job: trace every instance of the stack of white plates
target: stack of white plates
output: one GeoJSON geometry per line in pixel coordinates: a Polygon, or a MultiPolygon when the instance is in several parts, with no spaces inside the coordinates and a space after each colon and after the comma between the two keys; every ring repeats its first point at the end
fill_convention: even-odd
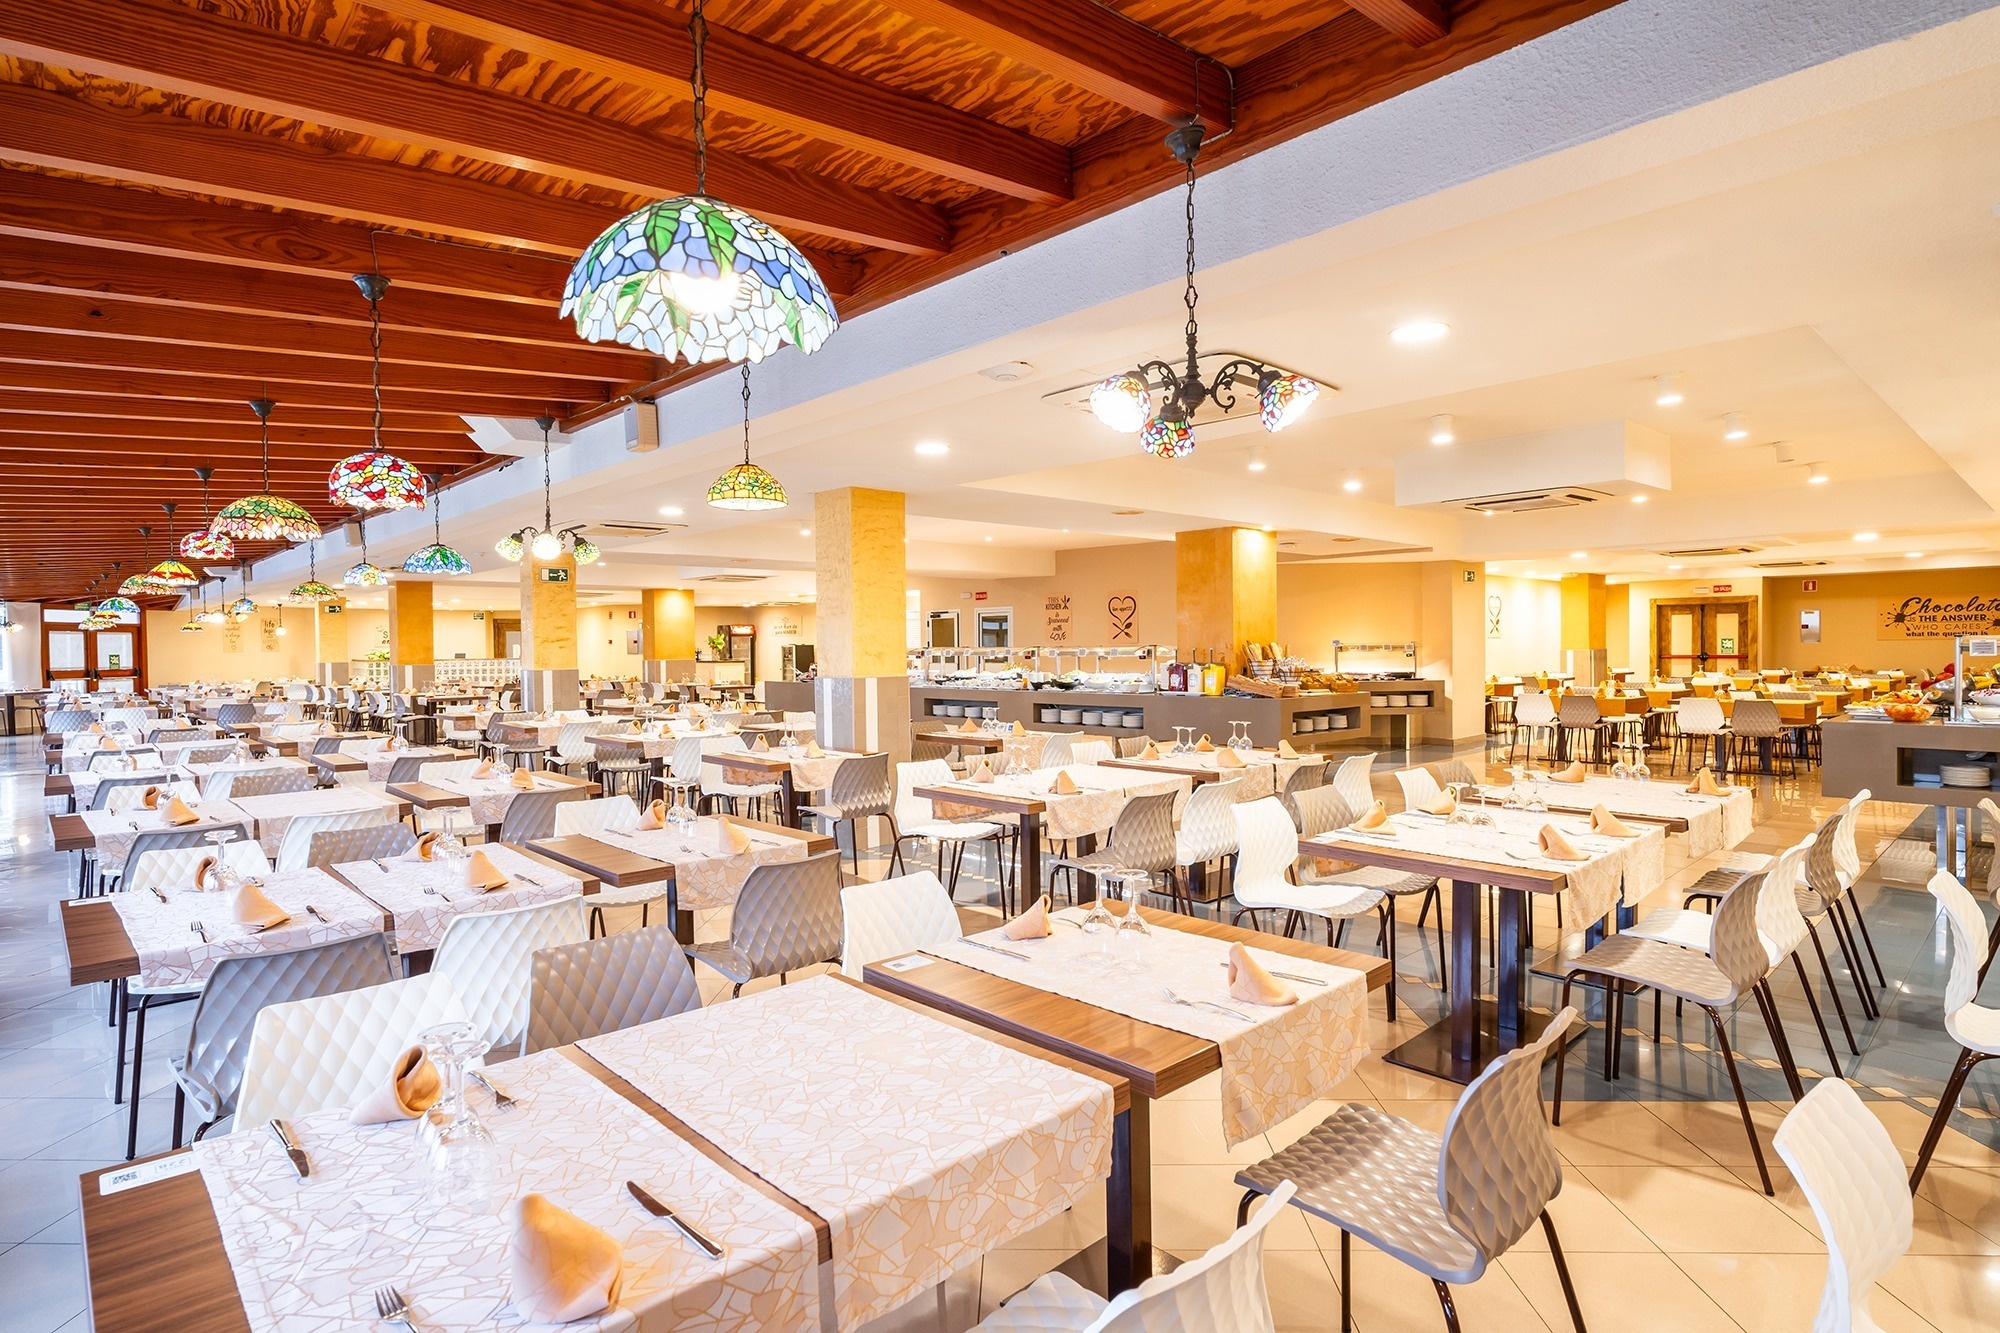
{"type": "Polygon", "coordinates": [[[1992,768],[1982,765],[1943,765],[1940,770],[1941,783],[1947,787],[1986,789],[1992,785],[1992,768]]]}

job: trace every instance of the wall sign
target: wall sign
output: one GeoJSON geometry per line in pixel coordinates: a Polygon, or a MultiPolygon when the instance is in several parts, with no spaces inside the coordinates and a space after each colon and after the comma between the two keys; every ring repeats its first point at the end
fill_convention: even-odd
{"type": "Polygon", "coordinates": [[[1135,627],[1138,604],[1136,592],[1126,590],[1111,592],[1107,598],[1106,609],[1110,624],[1110,643],[1136,643],[1135,627]]]}
{"type": "Polygon", "coordinates": [[[639,655],[641,651],[641,642],[642,632],[638,630],[626,630],[626,651],[628,655],[639,655]]]}
{"type": "Polygon", "coordinates": [[[1486,607],[1489,640],[1503,639],[1502,622],[1503,600],[1497,595],[1492,595],[1487,598],[1486,607]]]}
{"type": "Polygon", "coordinates": [[[1800,643],[1821,643],[1821,612],[1816,609],[1801,610],[1800,635],[1800,643]]]}
{"type": "Polygon", "coordinates": [[[1878,639],[1946,638],[1961,635],[1990,634],[2000,630],[2000,596],[1973,595],[1949,599],[1914,595],[1906,597],[1891,597],[1878,599],[1878,639]]]}
{"type": "Polygon", "coordinates": [[[325,603],[322,608],[324,614],[329,615],[333,615],[342,614],[344,610],[343,606],[337,603],[325,603]]]}
{"type": "Polygon", "coordinates": [[[1072,642],[1072,615],[1071,600],[1068,594],[1048,594],[1045,599],[1044,615],[1045,631],[1045,641],[1051,645],[1062,645],[1072,642]]]}
{"type": "Polygon", "coordinates": [[[546,566],[540,569],[539,574],[541,581],[553,583],[567,583],[571,581],[570,570],[564,567],[546,566]]]}
{"type": "Polygon", "coordinates": [[[113,653],[108,655],[108,662],[107,669],[112,670],[120,669],[122,665],[122,655],[113,653]]]}
{"type": "Polygon", "coordinates": [[[1818,589],[1818,581],[1814,579],[1801,580],[1801,591],[1806,592],[1816,592],[1818,589]]]}

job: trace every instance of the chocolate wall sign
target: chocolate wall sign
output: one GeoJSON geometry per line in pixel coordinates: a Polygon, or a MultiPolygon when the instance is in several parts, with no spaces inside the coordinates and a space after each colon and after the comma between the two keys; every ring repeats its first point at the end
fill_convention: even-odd
{"type": "Polygon", "coordinates": [[[1878,640],[1891,640],[1926,638],[1947,638],[1964,635],[1991,634],[2000,630],[2000,596],[1969,595],[1947,598],[1914,595],[1878,599],[1878,640]]]}

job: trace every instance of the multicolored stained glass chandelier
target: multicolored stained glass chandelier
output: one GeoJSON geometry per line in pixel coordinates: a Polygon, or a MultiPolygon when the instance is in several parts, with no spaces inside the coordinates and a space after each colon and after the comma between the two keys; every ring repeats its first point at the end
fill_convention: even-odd
{"type": "Polygon", "coordinates": [[[1321,386],[1307,377],[1243,357],[1231,358],[1205,383],[1199,363],[1195,247],[1195,165],[1206,128],[1196,119],[1166,135],[1167,145],[1186,170],[1186,364],[1184,369],[1156,359],[1103,379],[1091,390],[1091,411],[1103,425],[1125,433],[1138,432],[1143,451],[1161,459],[1181,459],[1194,452],[1195,442],[1192,418],[1205,401],[1227,414],[1236,407],[1238,383],[1256,381],[1262,425],[1274,434],[1296,421],[1318,396],[1321,386]]]}
{"type": "MultiPolygon", "coordinates": [[[[201,580],[191,567],[170,555],[150,567],[142,577],[164,592],[175,594],[196,586],[201,580]]],[[[174,502],[162,502],[161,507],[168,519],[168,542],[170,551],[174,543],[174,515],[178,505],[174,502]]],[[[141,528],[142,535],[149,536],[150,530],[141,528]]]]}
{"type": "Polygon", "coordinates": [[[211,532],[238,541],[282,541],[290,543],[314,540],[321,535],[319,525],[302,506],[270,493],[269,470],[268,423],[276,404],[268,399],[250,400],[249,405],[260,421],[263,491],[229,503],[217,514],[209,527],[211,532]]]}
{"type": "Polygon", "coordinates": [[[742,388],[744,461],[727,469],[709,488],[705,501],[712,507],[745,511],[768,510],[786,507],[789,499],[777,478],[761,466],[753,463],[750,456],[750,370],[747,364],[742,367],[742,388]]]}
{"type": "Polygon", "coordinates": [[[293,598],[316,604],[336,599],[341,595],[337,590],[318,580],[316,573],[316,555],[317,545],[315,541],[309,549],[309,579],[291,588],[290,594],[293,598]]]}
{"type": "Polygon", "coordinates": [[[495,545],[496,552],[510,562],[518,562],[524,554],[531,552],[535,559],[546,562],[559,558],[568,544],[578,566],[590,565],[601,556],[600,548],[581,535],[580,524],[557,530],[553,528],[550,459],[550,435],[555,418],[544,416],[535,419],[544,436],[543,456],[544,522],[541,528],[528,525],[499,539],[495,545]]]}
{"type": "Polygon", "coordinates": [[[125,616],[138,617],[142,610],[131,598],[121,595],[115,595],[97,603],[93,614],[105,616],[125,616]]]}
{"type": "Polygon", "coordinates": [[[716,360],[757,361],[790,342],[809,354],[819,348],[839,325],[833,302],[814,267],[790,241],[763,221],[706,193],[706,26],[702,0],[694,0],[689,29],[693,51],[691,76],[696,174],[695,193],[662,200],[627,216],[593,242],[570,270],[560,313],[574,317],[579,336],[591,341],[617,341],[697,364],[716,360]]]}
{"type": "Polygon", "coordinates": [[[434,542],[412,553],[402,565],[404,572],[453,576],[471,572],[471,565],[465,556],[454,548],[443,543],[441,536],[441,493],[439,486],[442,479],[437,473],[426,477],[432,499],[431,507],[434,519],[434,542]]]}
{"type": "Polygon", "coordinates": [[[208,484],[215,469],[204,466],[193,469],[202,485],[204,516],[202,528],[194,530],[179,540],[179,554],[186,559],[206,563],[226,563],[235,561],[234,543],[229,537],[211,530],[212,519],[209,506],[208,484]]]}
{"type": "Polygon", "coordinates": [[[240,596],[227,609],[227,613],[231,620],[239,624],[255,613],[257,609],[255,601],[250,598],[247,592],[247,567],[239,564],[238,571],[242,586],[240,596]]]}
{"type": "Polygon", "coordinates": [[[427,499],[426,477],[414,466],[382,449],[383,412],[381,390],[381,332],[379,303],[391,280],[379,273],[354,274],[352,279],[369,303],[373,403],[371,448],[346,457],[334,465],[329,474],[328,490],[331,501],[365,514],[423,507],[427,499]]]}
{"type": "MultiPolygon", "coordinates": [[[[127,597],[150,596],[177,596],[181,585],[168,582],[161,574],[161,566],[152,563],[150,553],[150,537],[152,530],[149,526],[141,526],[138,531],[142,538],[148,568],[123,580],[118,589],[119,595],[127,597]]],[[[195,582],[192,571],[187,571],[187,587],[195,582]]],[[[172,505],[162,506],[168,509],[170,522],[172,505]]],[[[169,563],[178,566],[179,561],[174,561],[169,563]]]]}
{"type": "Polygon", "coordinates": [[[389,581],[387,572],[368,561],[365,530],[365,517],[357,523],[360,535],[361,560],[346,570],[342,578],[345,585],[367,587],[379,586],[389,581]]]}

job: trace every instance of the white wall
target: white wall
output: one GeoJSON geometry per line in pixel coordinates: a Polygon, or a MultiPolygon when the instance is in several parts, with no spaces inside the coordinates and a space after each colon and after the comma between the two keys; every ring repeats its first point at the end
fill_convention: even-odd
{"type": "Polygon", "coordinates": [[[1558,667],[1561,662],[1561,589],[1557,581],[1489,575],[1486,581],[1487,605],[1482,627],[1487,639],[1486,671],[1489,675],[1520,676],[1558,667]],[[1493,636],[1493,598],[1499,598],[1500,635],[1493,636]]]}

